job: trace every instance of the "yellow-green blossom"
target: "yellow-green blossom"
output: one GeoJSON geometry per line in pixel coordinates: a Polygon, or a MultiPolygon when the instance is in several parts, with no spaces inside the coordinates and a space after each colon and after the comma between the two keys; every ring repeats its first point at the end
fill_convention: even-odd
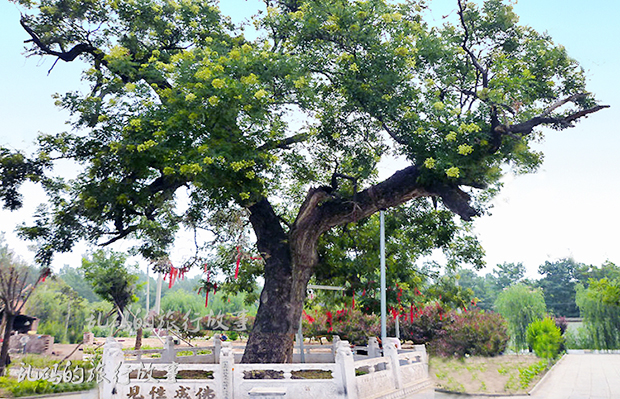
{"type": "Polygon", "coordinates": [[[137,146],[137,148],[138,152],[142,152],[148,149],[157,145],[157,143],[156,142],[152,140],[149,140],[137,146]]]}
{"type": "Polygon", "coordinates": [[[239,195],[242,200],[248,200],[250,198],[250,194],[246,192],[241,192],[239,195]]]}
{"type": "Polygon", "coordinates": [[[219,98],[216,96],[211,96],[208,100],[209,104],[213,105],[214,106],[218,104],[219,102],[219,98]]]}
{"type": "Polygon", "coordinates": [[[444,105],[443,102],[439,101],[438,101],[433,104],[433,108],[437,111],[440,111],[444,109],[444,105]]]}
{"type": "Polygon", "coordinates": [[[307,79],[303,76],[298,79],[294,81],[294,85],[296,88],[300,88],[305,87],[308,83],[307,79]]]}
{"type": "Polygon", "coordinates": [[[434,168],[436,164],[436,160],[434,158],[430,157],[424,161],[424,166],[429,169],[433,169],[434,168]]]}
{"type": "Polygon", "coordinates": [[[251,73],[251,74],[247,76],[241,77],[241,82],[244,84],[249,85],[258,83],[258,78],[255,74],[251,73]]]}
{"type": "Polygon", "coordinates": [[[474,150],[472,146],[465,144],[461,144],[463,145],[459,145],[458,149],[458,153],[462,155],[468,155],[474,151],[472,150],[474,150]]]}
{"type": "Polygon", "coordinates": [[[457,136],[457,133],[453,131],[446,135],[446,140],[448,141],[452,141],[456,140],[457,136]]]}
{"type": "Polygon", "coordinates": [[[185,175],[194,175],[199,173],[203,171],[200,165],[196,163],[192,163],[194,164],[185,164],[180,166],[180,172],[185,175]]]}
{"type": "Polygon", "coordinates": [[[460,173],[460,171],[458,167],[452,167],[446,170],[446,174],[448,177],[457,178],[459,177],[460,173]]]}
{"type": "Polygon", "coordinates": [[[260,99],[261,99],[267,95],[267,91],[263,90],[265,89],[259,89],[254,95],[255,98],[260,99]]]}
{"type": "Polygon", "coordinates": [[[196,99],[197,98],[195,94],[194,93],[190,93],[185,96],[185,100],[188,102],[190,102],[196,99]]]}
{"type": "Polygon", "coordinates": [[[356,63],[352,63],[349,67],[349,71],[350,70],[354,72],[359,72],[359,68],[356,63]]]}
{"type": "Polygon", "coordinates": [[[224,87],[225,85],[225,81],[219,78],[215,78],[217,79],[213,79],[212,84],[213,87],[219,89],[224,87]]]}

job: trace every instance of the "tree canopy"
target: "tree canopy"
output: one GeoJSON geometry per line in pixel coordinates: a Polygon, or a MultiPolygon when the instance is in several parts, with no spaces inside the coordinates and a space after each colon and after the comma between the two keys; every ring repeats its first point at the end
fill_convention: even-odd
{"type": "Polygon", "coordinates": [[[116,307],[118,315],[118,322],[122,320],[124,310],[131,303],[137,301],[135,294],[138,277],[136,267],[127,267],[125,264],[127,259],[125,254],[112,251],[99,250],[95,252],[88,258],[83,258],[80,269],[84,274],[85,279],[90,283],[94,292],[104,300],[108,301],[116,307]]]}
{"type": "Polygon", "coordinates": [[[137,251],[149,260],[165,257],[180,227],[218,229],[218,238],[239,249],[249,220],[261,259],[250,263],[265,276],[265,288],[244,361],[277,361],[289,358],[307,284],[319,261],[319,237],[333,229],[420,197],[432,197],[466,221],[483,212],[484,199],[495,191],[505,164],[520,172],[534,171],[543,157],[529,146],[543,135],[538,127],[569,128],[580,119],[603,108],[585,88],[585,73],[563,48],[548,37],[520,24],[511,6],[500,0],[489,0],[480,5],[455,1],[457,19],[437,28],[424,21],[424,1],[393,4],[382,1],[267,1],[267,10],[254,20],[259,36],[251,41],[209,1],[139,1],[17,0],[25,8],[21,23],[31,38],[26,47],[27,55],[44,55],[68,62],[80,59],[88,65],[83,75],[92,90],[58,95],[57,104],[71,112],[74,131],[40,136],[36,155],[2,150],[2,200],[12,209],[19,205],[18,185],[27,179],[41,181],[49,196],[49,206],[40,209],[34,225],[21,228],[22,236],[39,242],[37,260],[47,265],[55,252],[69,251],[80,238],[103,245],[128,237],[138,240],[137,251]],[[388,156],[402,156],[410,165],[380,182],[376,165],[388,156]],[[57,159],[71,159],[82,168],[76,179],[66,180],[47,173],[57,159]],[[178,206],[181,192],[189,198],[187,206],[178,206]],[[223,215],[240,215],[233,224],[223,215]]]}

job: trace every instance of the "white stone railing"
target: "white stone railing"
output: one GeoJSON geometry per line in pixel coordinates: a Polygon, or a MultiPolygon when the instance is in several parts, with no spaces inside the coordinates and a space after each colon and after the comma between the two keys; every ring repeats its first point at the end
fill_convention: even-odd
{"type": "MultiPolygon", "coordinates": [[[[356,362],[349,342],[336,340],[334,344],[334,362],[278,364],[239,364],[230,342],[213,345],[213,354],[192,356],[196,358],[203,356],[214,357],[217,348],[219,358],[217,363],[196,363],[192,360],[184,363],[174,361],[162,362],[174,356],[177,361],[185,357],[176,357],[177,350],[189,350],[185,348],[172,348],[168,345],[162,352],[162,357],[151,362],[139,353],[126,353],[139,359],[127,360],[120,344],[109,337],[104,348],[103,361],[103,380],[99,388],[101,399],[140,398],[171,399],[175,398],[198,399],[228,399],[285,397],[297,399],[311,399],[315,398],[332,399],[403,398],[429,385],[427,356],[423,346],[418,346],[412,351],[397,351],[397,339],[388,339],[383,357],[370,357],[374,349],[367,349],[369,355],[356,362]]],[[[193,352],[207,349],[203,348],[191,348],[193,352]]]]}

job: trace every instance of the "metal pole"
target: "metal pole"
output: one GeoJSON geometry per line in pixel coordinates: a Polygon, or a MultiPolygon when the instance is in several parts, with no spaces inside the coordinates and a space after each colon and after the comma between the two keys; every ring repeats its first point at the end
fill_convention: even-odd
{"type": "Polygon", "coordinates": [[[162,289],[163,279],[161,274],[159,274],[157,284],[156,299],[155,306],[155,310],[156,314],[160,314],[161,297],[161,293],[162,289]]]}
{"type": "Polygon", "coordinates": [[[399,323],[400,315],[396,318],[395,323],[395,334],[396,338],[400,339],[400,334],[399,323]]]}
{"type": "Polygon", "coordinates": [[[147,263],[146,274],[146,278],[147,282],[146,287],[146,316],[148,317],[150,309],[150,283],[149,270],[149,266],[147,263]]]}
{"type": "Polygon", "coordinates": [[[387,311],[386,304],[386,276],[385,253],[385,235],[384,216],[384,212],[382,209],[380,212],[380,277],[381,313],[381,340],[384,349],[387,335],[386,326],[386,315],[387,311]]]}
{"type": "Polygon", "coordinates": [[[302,329],[302,325],[303,311],[302,314],[300,318],[298,332],[298,338],[300,350],[300,361],[301,363],[305,363],[304,342],[303,334],[302,329]]]}

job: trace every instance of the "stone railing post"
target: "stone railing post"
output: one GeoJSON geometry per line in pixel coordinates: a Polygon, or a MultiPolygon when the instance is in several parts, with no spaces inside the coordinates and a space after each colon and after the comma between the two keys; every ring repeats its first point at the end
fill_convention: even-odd
{"type": "Polygon", "coordinates": [[[384,356],[390,360],[390,364],[391,366],[396,389],[401,389],[403,386],[402,381],[402,377],[400,367],[400,363],[398,355],[398,347],[400,343],[397,338],[387,338],[384,347],[384,356]]]}
{"type": "Polygon", "coordinates": [[[215,334],[213,337],[213,341],[214,347],[213,351],[214,359],[214,363],[218,364],[219,362],[220,364],[220,353],[222,345],[221,336],[220,334],[215,334]]]}
{"type": "Polygon", "coordinates": [[[119,370],[123,363],[124,359],[124,355],[122,349],[122,345],[116,341],[113,337],[108,337],[105,344],[101,361],[103,366],[101,372],[102,381],[99,385],[99,398],[118,398],[116,387],[119,381],[119,370]]]}
{"type": "Polygon", "coordinates": [[[226,399],[232,399],[235,390],[233,385],[234,381],[233,377],[234,357],[231,342],[223,342],[221,345],[221,350],[219,356],[219,361],[221,373],[221,378],[219,384],[219,392],[221,392],[221,398],[226,399]]]}
{"type": "Polygon", "coordinates": [[[345,394],[347,399],[358,399],[357,388],[357,383],[355,375],[355,365],[352,352],[348,341],[340,341],[336,350],[335,361],[336,365],[340,368],[340,372],[342,377],[342,382],[345,394]]]}
{"type": "Polygon", "coordinates": [[[333,335],[332,338],[332,355],[334,356],[334,360],[337,350],[338,346],[341,341],[339,336],[337,335],[333,335]]]}
{"type": "Polygon", "coordinates": [[[378,341],[376,337],[370,337],[368,341],[367,347],[368,355],[369,358],[375,358],[380,357],[380,353],[381,354],[378,341]]]}
{"type": "Polygon", "coordinates": [[[175,349],[174,340],[172,336],[168,335],[167,337],[166,335],[166,341],[164,344],[164,350],[161,357],[162,362],[167,363],[171,363],[175,362],[176,357],[176,353],[175,349]]]}

